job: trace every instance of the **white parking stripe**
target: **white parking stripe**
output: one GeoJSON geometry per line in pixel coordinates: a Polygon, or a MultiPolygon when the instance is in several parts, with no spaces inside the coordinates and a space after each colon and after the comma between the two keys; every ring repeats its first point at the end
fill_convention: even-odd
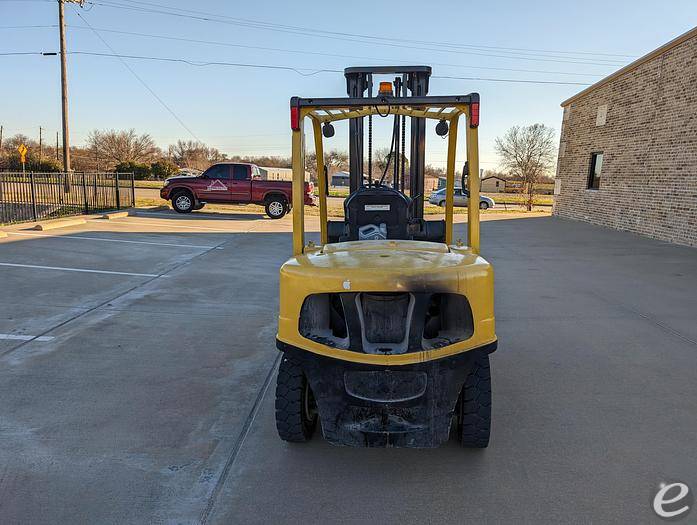
{"type": "Polygon", "coordinates": [[[56,267],[36,265],[9,263],[0,262],[0,266],[50,270],[75,272],[92,273],[118,275],[148,277],[159,277],[162,275],[156,274],[137,273],[127,272],[98,270],[78,268],[56,267]]]}
{"type": "Polygon", "coordinates": [[[141,241],[117,239],[110,239],[70,235],[53,235],[37,234],[21,232],[6,232],[10,235],[30,236],[55,238],[62,239],[66,238],[71,239],[75,239],[99,241],[139,244],[175,247],[181,247],[201,249],[209,249],[214,248],[214,246],[166,243],[150,241],[141,241]]]}
{"type": "Polygon", "coordinates": [[[0,340],[9,340],[30,341],[34,340],[35,341],[44,342],[49,341],[55,338],[52,336],[37,336],[29,335],[7,334],[0,334],[0,340]]]}
{"type": "MultiPolygon", "coordinates": [[[[218,233],[237,233],[233,231],[225,230],[219,228],[212,228],[200,226],[189,226],[181,224],[177,224],[182,220],[171,220],[166,223],[154,222],[159,219],[154,219],[150,222],[140,221],[136,221],[129,219],[117,219],[109,221],[109,225],[120,224],[137,224],[141,225],[162,227],[167,226],[174,228],[182,228],[198,230],[212,231],[218,233]]],[[[104,221],[95,219],[94,220],[90,220],[90,222],[104,223],[104,221]]]]}

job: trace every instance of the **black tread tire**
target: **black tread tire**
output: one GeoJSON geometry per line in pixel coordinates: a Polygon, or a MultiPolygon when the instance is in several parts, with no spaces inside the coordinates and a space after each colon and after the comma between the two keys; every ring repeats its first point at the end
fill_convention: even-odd
{"type": "Polygon", "coordinates": [[[489,445],[491,421],[491,382],[489,360],[488,353],[476,358],[466,380],[460,395],[459,408],[459,438],[461,446],[471,448],[485,448],[489,445]]]}
{"type": "Polygon", "coordinates": [[[190,213],[195,208],[196,202],[194,197],[192,193],[188,190],[179,190],[173,194],[171,200],[173,209],[179,213],[190,213]],[[184,209],[177,206],[176,202],[178,197],[183,196],[181,195],[185,195],[190,198],[191,205],[188,209],[184,209]]]}
{"type": "Polygon", "coordinates": [[[317,414],[306,414],[305,395],[312,395],[301,367],[296,361],[284,354],[278,371],[275,402],[275,414],[277,431],[282,440],[290,442],[305,442],[311,439],[318,419],[317,414]]]}
{"type": "Polygon", "coordinates": [[[484,201],[480,201],[479,208],[481,210],[485,210],[489,209],[489,205],[488,203],[484,201]]]}
{"type": "Polygon", "coordinates": [[[444,207],[446,206],[446,202],[444,199],[442,202],[441,200],[438,204],[439,207],[444,207]]]}
{"type": "Polygon", "coordinates": [[[282,196],[278,195],[272,195],[265,200],[265,212],[267,216],[271,219],[280,219],[285,216],[289,209],[289,206],[286,198],[282,196]],[[281,205],[281,209],[280,213],[276,214],[272,213],[270,208],[273,203],[278,203],[281,205]]]}
{"type": "Polygon", "coordinates": [[[202,209],[205,205],[207,203],[203,202],[200,202],[196,204],[193,209],[195,211],[202,209]]]}

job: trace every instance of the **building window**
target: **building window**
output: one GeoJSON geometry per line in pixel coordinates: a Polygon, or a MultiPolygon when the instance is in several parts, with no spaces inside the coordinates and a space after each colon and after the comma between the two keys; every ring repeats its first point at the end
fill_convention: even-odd
{"type": "Polygon", "coordinates": [[[591,158],[589,174],[588,181],[588,189],[592,189],[596,190],[599,189],[600,183],[601,173],[603,161],[603,153],[601,152],[591,153],[591,158]]]}

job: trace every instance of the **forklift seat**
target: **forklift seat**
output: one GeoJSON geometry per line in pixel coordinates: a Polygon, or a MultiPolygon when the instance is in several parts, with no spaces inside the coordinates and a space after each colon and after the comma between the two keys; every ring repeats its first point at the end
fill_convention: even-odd
{"type": "Polygon", "coordinates": [[[408,227],[411,221],[411,199],[402,193],[392,188],[385,186],[363,186],[349,196],[344,202],[345,222],[345,230],[339,241],[352,241],[361,239],[360,229],[371,225],[377,228],[384,224],[386,228],[386,238],[404,240],[411,238],[408,227]]]}

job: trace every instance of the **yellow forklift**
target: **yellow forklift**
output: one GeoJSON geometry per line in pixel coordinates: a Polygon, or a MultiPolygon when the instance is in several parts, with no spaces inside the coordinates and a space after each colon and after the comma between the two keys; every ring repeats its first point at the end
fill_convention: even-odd
{"type": "Polygon", "coordinates": [[[277,379],[275,407],[278,434],[287,442],[309,441],[319,421],[324,438],[333,444],[376,447],[435,447],[449,439],[452,429],[464,447],[485,448],[489,443],[491,412],[489,354],[496,349],[492,266],[480,256],[478,151],[479,95],[428,96],[431,67],[357,67],[345,69],[348,98],[290,98],[293,175],[293,255],[280,269],[280,303],[277,346],[283,354],[277,379]],[[344,220],[332,221],[327,218],[328,173],[323,161],[323,139],[334,136],[333,122],[344,120],[349,122],[350,195],[344,201],[344,220]],[[435,134],[448,139],[445,220],[424,219],[424,165],[426,119],[436,120],[435,134]],[[312,122],[319,183],[320,243],[305,242],[303,195],[305,168],[305,123],[312,122]],[[462,176],[469,192],[467,242],[453,239],[453,202],[459,118],[465,119],[467,161],[462,176]],[[372,179],[372,123],[375,118],[393,119],[390,155],[391,181],[386,181],[387,166],[379,179],[372,179]],[[407,118],[410,132],[409,165],[405,167],[407,118]],[[368,119],[368,160],[364,158],[364,125],[368,119]],[[375,94],[374,77],[389,76],[389,81],[380,82],[375,94]]]}

